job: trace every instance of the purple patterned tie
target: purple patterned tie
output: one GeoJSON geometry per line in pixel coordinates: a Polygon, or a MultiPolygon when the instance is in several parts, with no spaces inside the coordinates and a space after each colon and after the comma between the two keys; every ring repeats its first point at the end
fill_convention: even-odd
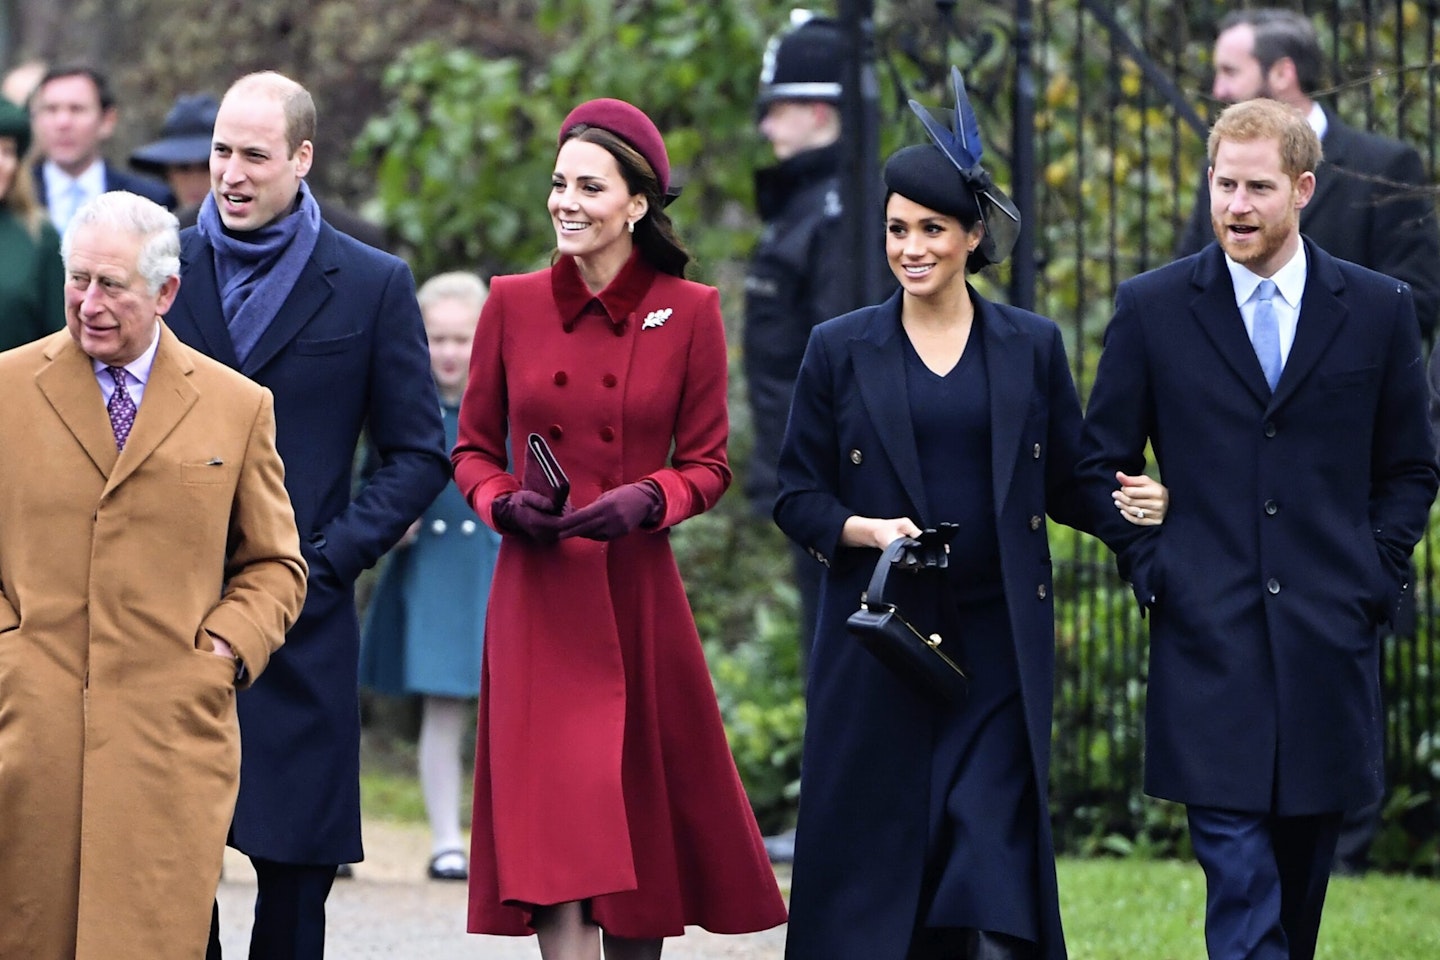
{"type": "Polygon", "coordinates": [[[121,367],[110,366],[106,368],[115,383],[115,389],[107,407],[116,441],[117,450],[123,450],[136,417],[136,406],[125,387],[125,370],[121,367]]]}

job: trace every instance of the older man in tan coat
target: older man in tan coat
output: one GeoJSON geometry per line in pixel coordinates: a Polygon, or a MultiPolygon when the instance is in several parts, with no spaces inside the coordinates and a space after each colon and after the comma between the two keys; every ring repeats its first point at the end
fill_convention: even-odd
{"type": "Polygon", "coordinates": [[[306,571],[275,441],[271,392],[183,345],[161,322],[180,284],[175,218],[152,202],[123,192],[98,196],[75,215],[65,241],[67,330],[0,355],[0,687],[0,956],[10,960],[192,960],[203,955],[240,769],[234,689],[260,674],[303,604],[306,571]]]}

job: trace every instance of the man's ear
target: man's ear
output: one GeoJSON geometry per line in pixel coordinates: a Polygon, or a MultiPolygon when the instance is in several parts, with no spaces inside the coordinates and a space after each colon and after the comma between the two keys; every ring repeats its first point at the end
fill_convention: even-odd
{"type": "Polygon", "coordinates": [[[294,155],[296,163],[296,175],[302,178],[306,176],[313,163],[313,143],[307,139],[297,148],[294,155]]]}
{"type": "Polygon", "coordinates": [[[113,134],[118,122],[118,107],[112,106],[103,110],[99,132],[99,138],[103,141],[109,139],[113,134]]]}

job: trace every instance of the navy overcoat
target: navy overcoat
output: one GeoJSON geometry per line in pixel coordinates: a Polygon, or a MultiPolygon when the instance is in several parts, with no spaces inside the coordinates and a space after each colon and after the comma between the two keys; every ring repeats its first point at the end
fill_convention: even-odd
{"type": "Polygon", "coordinates": [[[1116,550],[1151,621],[1144,789],[1153,796],[1201,806],[1292,816],[1356,809],[1381,797],[1383,728],[1378,661],[1380,630],[1406,590],[1407,558],[1424,531],[1438,480],[1427,414],[1425,368],[1409,287],[1399,281],[1334,258],[1306,239],[1307,274],[1293,346],[1272,396],[1248,337],[1219,244],[1121,284],[1089,405],[1082,470],[1093,500],[1106,499],[1115,469],[1138,473],[1149,440],[1171,499],[1163,527],[1137,528],[1106,514],[1099,532],[1116,550]]]}
{"type": "MultiPolygon", "coordinates": [[[[814,328],[797,383],[779,470],[781,491],[774,511],[777,525],[827,566],[807,696],[808,712],[787,960],[904,960],[919,912],[927,842],[932,750],[938,712],[863,649],[845,628],[880,555],[878,549],[841,546],[841,528],[849,516],[909,517],[923,526],[939,521],[926,506],[919,456],[908,411],[899,291],[881,304],[852,312],[814,328]]],[[[972,289],[990,382],[993,488],[1004,586],[1038,796],[1041,957],[1064,958],[1048,811],[1048,779],[1054,664],[1053,591],[1045,515],[1075,526],[1090,527],[1073,479],[1082,420],[1060,332],[1046,317],[980,299],[972,289]]],[[[906,608],[906,615],[924,629],[941,621],[938,600],[934,609],[906,608]]]]}
{"type": "Polygon", "coordinates": [[[336,864],[362,859],[359,804],[358,629],[353,586],[357,575],[379,558],[434,499],[450,477],[440,410],[411,272],[403,262],[322,224],[316,247],[286,301],[243,365],[238,363],[221,308],[211,244],[194,228],[182,232],[182,285],[167,321],[181,340],[244,373],[274,392],[279,450],[310,576],[304,610],[266,671],[237,701],[242,737],[241,785],[229,842],[248,855],[286,863],[336,864]],[[352,469],[362,428],[379,455],[380,465],[358,494],[352,495],[352,469]]]}

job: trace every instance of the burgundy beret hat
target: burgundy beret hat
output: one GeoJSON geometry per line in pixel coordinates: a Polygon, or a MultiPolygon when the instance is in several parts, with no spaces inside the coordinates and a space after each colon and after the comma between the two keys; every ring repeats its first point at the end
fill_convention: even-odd
{"type": "Polygon", "coordinates": [[[645,158],[656,175],[662,197],[668,192],[670,173],[669,161],[662,136],[654,124],[644,112],[626,101],[610,98],[601,98],[588,101],[574,108],[561,124],[557,145],[563,145],[567,135],[576,125],[584,124],[605,129],[621,138],[645,158]]]}

